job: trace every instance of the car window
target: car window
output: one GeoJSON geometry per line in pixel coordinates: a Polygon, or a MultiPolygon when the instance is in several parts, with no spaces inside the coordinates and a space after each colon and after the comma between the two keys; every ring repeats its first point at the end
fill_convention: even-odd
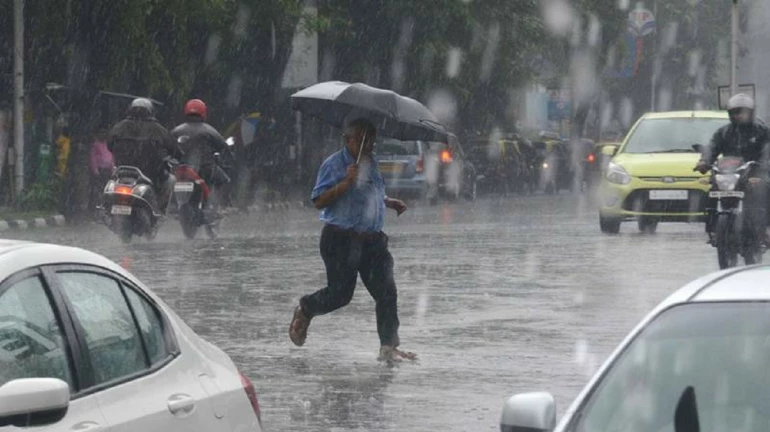
{"type": "Polygon", "coordinates": [[[72,389],[71,368],[66,341],[40,278],[33,276],[16,283],[0,294],[0,386],[13,379],[39,377],[58,378],[68,383],[72,389]]]}
{"type": "Polygon", "coordinates": [[[163,323],[160,317],[158,310],[145,299],[131,289],[126,289],[126,294],[136,317],[139,328],[146,347],[149,359],[152,365],[158,364],[167,358],[170,354],[166,347],[163,323]]]}
{"type": "Polygon", "coordinates": [[[128,305],[118,282],[110,278],[92,273],[78,272],[62,272],[58,274],[64,293],[72,305],[74,314],[85,334],[87,349],[93,369],[95,385],[122,378],[148,368],[140,336],[128,305]]]}
{"type": "Polygon", "coordinates": [[[604,431],[673,431],[674,414],[686,388],[694,388],[701,430],[710,431],[726,430],[765,431],[770,428],[770,414],[767,410],[767,389],[770,385],[770,365],[766,362],[770,355],[770,303],[694,303],[673,308],[660,315],[644,330],[615,362],[586,403],[578,425],[572,430],[581,432],[604,431]]]}
{"type": "Polygon", "coordinates": [[[382,156],[408,156],[413,155],[415,156],[420,154],[420,146],[418,141],[402,141],[386,138],[382,138],[378,143],[376,149],[377,155],[382,156]]]}
{"type": "Polygon", "coordinates": [[[673,118],[671,119],[648,119],[642,120],[630,136],[623,152],[628,153],[651,153],[671,151],[694,152],[693,144],[708,145],[715,131],[729,122],[725,119],[681,118],[673,118]]]}

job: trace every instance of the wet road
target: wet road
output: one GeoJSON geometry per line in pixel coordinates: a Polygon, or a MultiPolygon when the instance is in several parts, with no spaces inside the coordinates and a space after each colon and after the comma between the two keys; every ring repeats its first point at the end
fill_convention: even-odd
{"type": "Polygon", "coordinates": [[[313,320],[306,346],[298,349],[289,342],[287,330],[292,311],[299,297],[324,285],[325,276],[318,250],[320,227],[312,210],[297,210],[230,217],[219,240],[183,241],[180,229],[171,220],[154,243],[140,242],[125,248],[102,226],[14,234],[9,236],[84,246],[131,266],[132,271],[165,299],[197,332],[226,351],[255,382],[263,409],[264,427],[269,431],[497,431],[502,402],[515,391],[548,390],[556,396],[558,411],[563,412],[593,371],[641,317],[668,294],[690,280],[717,268],[715,252],[706,244],[701,225],[663,224],[656,235],[639,235],[635,223],[626,223],[620,236],[601,236],[594,206],[581,196],[492,199],[414,209],[399,218],[389,215],[386,227],[396,264],[403,348],[419,353],[420,362],[389,369],[376,361],[378,347],[373,302],[361,283],[351,304],[341,311],[313,320]]]}

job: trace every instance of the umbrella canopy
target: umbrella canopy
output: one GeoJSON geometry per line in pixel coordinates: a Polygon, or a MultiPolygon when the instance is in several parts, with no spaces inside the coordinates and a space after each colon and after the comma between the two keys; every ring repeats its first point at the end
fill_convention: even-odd
{"type": "Polygon", "coordinates": [[[365,118],[371,121],[377,129],[379,135],[402,140],[446,141],[448,137],[447,131],[424,105],[417,101],[394,92],[373,87],[360,83],[353,84],[337,81],[330,81],[317,84],[300,91],[291,96],[292,108],[308,115],[320,118],[330,125],[341,128],[356,118],[365,118]]]}

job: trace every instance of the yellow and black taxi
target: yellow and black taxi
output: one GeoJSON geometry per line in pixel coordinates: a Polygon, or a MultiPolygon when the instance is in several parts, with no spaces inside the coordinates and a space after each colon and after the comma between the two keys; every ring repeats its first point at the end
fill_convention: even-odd
{"type": "Polygon", "coordinates": [[[605,168],[600,190],[600,226],[602,233],[617,234],[624,220],[637,219],[639,229],[644,232],[653,232],[657,227],[658,222],[685,222],[702,220],[708,192],[710,188],[708,177],[692,171],[701,155],[694,149],[695,144],[707,145],[715,132],[729,121],[726,112],[706,111],[681,111],[677,112],[647,113],[639,119],[618,147],[604,146],[603,154],[613,156],[605,168]]]}

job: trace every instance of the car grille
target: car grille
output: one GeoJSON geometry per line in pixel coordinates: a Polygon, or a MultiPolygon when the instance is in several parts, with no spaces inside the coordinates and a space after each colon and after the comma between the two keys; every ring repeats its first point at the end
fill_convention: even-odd
{"type": "Polygon", "coordinates": [[[701,177],[679,177],[665,176],[663,177],[640,177],[640,179],[644,181],[655,182],[671,183],[686,182],[693,182],[698,181],[701,177]]]}
{"type": "Polygon", "coordinates": [[[688,200],[652,200],[648,199],[650,189],[639,189],[634,191],[623,201],[623,209],[628,211],[658,213],[694,213],[704,211],[707,195],[703,192],[699,190],[688,190],[688,200]]]}

